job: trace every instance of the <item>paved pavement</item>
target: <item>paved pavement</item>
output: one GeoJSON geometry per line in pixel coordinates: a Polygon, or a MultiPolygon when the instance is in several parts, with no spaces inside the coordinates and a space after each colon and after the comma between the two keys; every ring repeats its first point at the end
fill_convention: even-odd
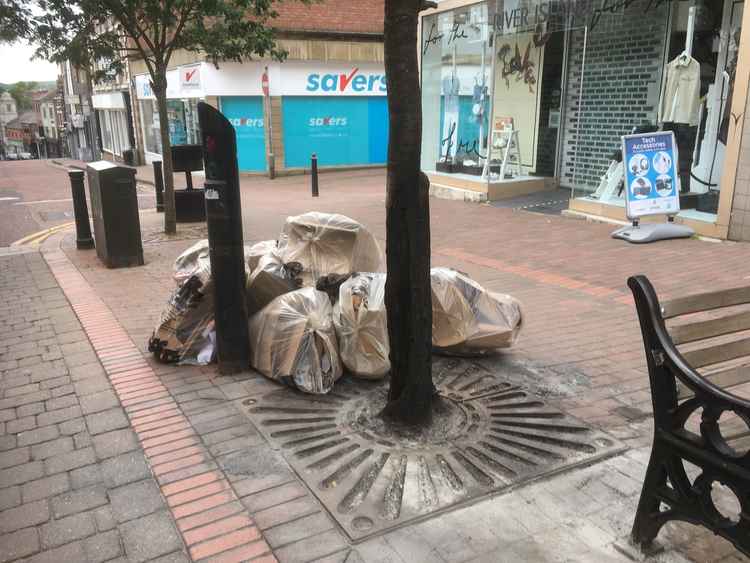
{"type": "MultiPolygon", "coordinates": [[[[524,364],[555,392],[547,400],[624,441],[631,449],[623,455],[516,490],[352,546],[286,464],[240,412],[238,405],[275,385],[253,373],[221,378],[212,367],[164,366],[152,361],[144,347],[172,285],[170,273],[172,259],[203,232],[201,226],[181,226],[175,238],[159,235],[161,216],[150,210],[142,213],[146,266],[112,271],[101,267],[93,251],[75,251],[72,233],[51,236],[38,253],[0,256],[0,421],[0,562],[31,556],[33,561],[184,560],[240,561],[256,557],[281,561],[624,561],[614,546],[629,531],[648,455],[650,404],[641,340],[624,279],[636,271],[650,274],[661,295],[679,295],[745,283],[750,274],[746,245],[687,240],[637,247],[609,239],[610,226],[483,205],[431,199],[434,264],[459,267],[492,289],[517,295],[526,309],[520,344],[507,355],[524,364]]],[[[244,235],[248,242],[276,237],[285,216],[313,209],[342,212],[367,224],[383,240],[384,218],[383,172],[364,171],[321,176],[321,198],[310,199],[305,178],[242,179],[244,235]]],[[[659,537],[667,548],[661,560],[743,561],[728,543],[687,524],[669,524],[659,537]]]]}

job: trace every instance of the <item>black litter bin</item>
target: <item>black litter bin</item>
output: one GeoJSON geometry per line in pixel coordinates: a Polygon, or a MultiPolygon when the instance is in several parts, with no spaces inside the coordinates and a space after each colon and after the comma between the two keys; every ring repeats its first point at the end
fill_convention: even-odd
{"type": "Polygon", "coordinates": [[[203,154],[201,145],[179,145],[171,147],[173,166],[173,172],[185,172],[187,187],[183,190],[175,190],[175,209],[177,222],[201,222],[206,220],[204,196],[204,190],[193,188],[191,172],[203,170],[203,154]]]}
{"type": "Polygon", "coordinates": [[[112,268],[135,266],[144,264],[135,181],[135,169],[123,166],[107,161],[99,161],[88,164],[86,169],[89,186],[94,229],[95,244],[98,256],[107,267],[112,268]]]}

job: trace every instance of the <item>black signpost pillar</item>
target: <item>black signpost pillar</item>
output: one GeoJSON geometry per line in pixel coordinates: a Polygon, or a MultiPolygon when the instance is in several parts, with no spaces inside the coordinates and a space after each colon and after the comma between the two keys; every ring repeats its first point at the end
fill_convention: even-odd
{"type": "Polygon", "coordinates": [[[162,167],[161,161],[154,161],[152,164],[154,176],[154,181],[156,200],[156,212],[164,212],[164,203],[163,199],[164,193],[164,185],[162,167]]]}
{"type": "Polygon", "coordinates": [[[318,173],[317,156],[313,152],[311,159],[311,185],[312,197],[319,197],[318,173]]]}
{"type": "Polygon", "coordinates": [[[214,286],[215,316],[218,366],[220,373],[227,374],[239,372],[249,368],[249,344],[247,307],[245,293],[245,272],[241,208],[235,132],[228,120],[212,106],[199,102],[198,111],[205,167],[205,200],[211,269],[214,286]]]}
{"type": "Polygon", "coordinates": [[[84,181],[84,170],[70,170],[68,173],[70,181],[73,202],[76,227],[76,243],[77,249],[90,249],[94,248],[94,242],[90,227],[88,209],[85,192],[84,181]]]}

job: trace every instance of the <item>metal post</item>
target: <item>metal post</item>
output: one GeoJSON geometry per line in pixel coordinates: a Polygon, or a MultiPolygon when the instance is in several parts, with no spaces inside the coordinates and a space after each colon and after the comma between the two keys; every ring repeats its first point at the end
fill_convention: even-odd
{"type": "Polygon", "coordinates": [[[312,197],[319,197],[318,176],[318,172],[317,157],[315,153],[313,153],[311,159],[311,175],[312,179],[311,183],[312,193],[312,197]]]}
{"type": "Polygon", "coordinates": [[[76,245],[78,249],[90,249],[94,248],[94,243],[90,229],[89,218],[84,185],[84,171],[80,170],[70,170],[68,173],[70,181],[73,202],[76,227],[76,245]]]}
{"type": "Polygon", "coordinates": [[[235,131],[228,120],[212,106],[199,102],[198,111],[205,165],[205,200],[210,258],[213,285],[218,369],[221,374],[237,373],[249,368],[248,316],[245,289],[245,271],[241,205],[235,131]]]}
{"type": "Polygon", "coordinates": [[[164,185],[161,161],[156,161],[152,163],[153,169],[156,200],[156,212],[164,212],[164,185]]]}

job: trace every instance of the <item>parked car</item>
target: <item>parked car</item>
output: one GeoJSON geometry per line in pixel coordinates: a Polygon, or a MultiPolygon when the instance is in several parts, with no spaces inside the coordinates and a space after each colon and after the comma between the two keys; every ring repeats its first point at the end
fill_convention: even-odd
{"type": "Polygon", "coordinates": [[[29,152],[20,152],[19,154],[19,158],[23,160],[29,160],[34,158],[32,154],[29,152]]]}
{"type": "Polygon", "coordinates": [[[19,160],[19,156],[18,153],[9,153],[6,155],[6,159],[9,160],[19,160]]]}

